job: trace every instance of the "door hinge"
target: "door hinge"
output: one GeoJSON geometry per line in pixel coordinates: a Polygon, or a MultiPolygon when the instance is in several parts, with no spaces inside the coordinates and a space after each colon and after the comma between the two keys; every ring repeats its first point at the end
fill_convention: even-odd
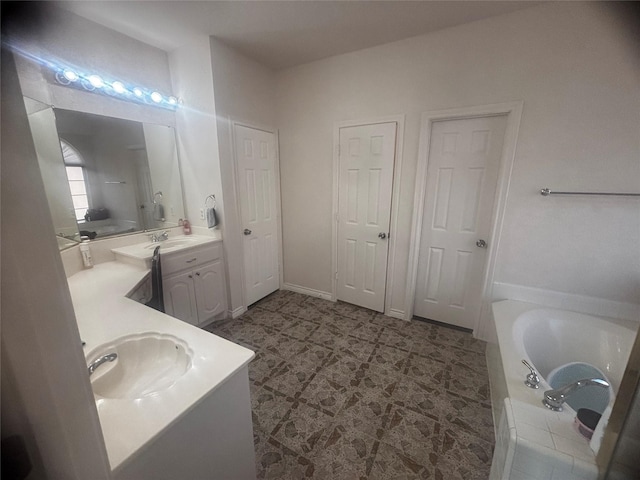
{"type": "Polygon", "coordinates": [[[338,280],[338,273],[336,270],[334,277],[335,275],[335,280],[338,280]]]}
{"type": "Polygon", "coordinates": [[[335,213],[335,221],[338,222],[339,222],[339,214],[337,213],[335,213]]]}

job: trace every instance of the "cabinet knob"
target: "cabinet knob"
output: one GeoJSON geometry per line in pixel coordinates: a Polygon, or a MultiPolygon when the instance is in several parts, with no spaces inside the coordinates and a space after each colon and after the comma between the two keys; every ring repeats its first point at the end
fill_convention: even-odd
{"type": "Polygon", "coordinates": [[[196,276],[200,276],[200,273],[198,272],[195,273],[196,276]]]}
{"type": "Polygon", "coordinates": [[[193,278],[193,276],[192,275],[188,275],[188,278],[193,278]]]}

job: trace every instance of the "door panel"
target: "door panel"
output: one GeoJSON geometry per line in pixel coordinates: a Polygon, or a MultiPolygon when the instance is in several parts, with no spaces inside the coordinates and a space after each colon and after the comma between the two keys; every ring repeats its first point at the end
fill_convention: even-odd
{"type": "Polygon", "coordinates": [[[339,133],[340,143],[338,193],[338,265],[336,294],[338,299],[378,311],[383,313],[386,282],[388,243],[396,136],[396,122],[341,128],[339,133]]]}
{"type": "Polygon", "coordinates": [[[476,243],[480,238],[488,242],[496,187],[506,125],[506,115],[487,117],[433,122],[432,126],[427,175],[427,180],[414,307],[414,315],[472,329],[479,313],[486,249],[477,247],[476,243]]]}
{"type": "Polygon", "coordinates": [[[276,164],[276,152],[275,135],[271,133],[236,125],[235,134],[239,200],[243,234],[244,276],[244,287],[247,306],[280,288],[278,252],[279,244],[277,217],[276,164]]]}

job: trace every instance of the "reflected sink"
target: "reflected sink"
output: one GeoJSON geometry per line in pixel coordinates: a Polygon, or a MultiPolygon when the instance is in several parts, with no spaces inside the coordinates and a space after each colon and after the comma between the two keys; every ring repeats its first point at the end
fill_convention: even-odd
{"type": "Polygon", "coordinates": [[[117,360],[102,364],[95,371],[91,377],[91,382],[94,393],[98,396],[105,398],[136,399],[155,394],[170,387],[191,368],[193,352],[184,341],[172,335],[151,332],[122,336],[110,343],[104,344],[91,352],[87,359],[89,363],[104,355],[111,353],[117,353],[117,360]]]}

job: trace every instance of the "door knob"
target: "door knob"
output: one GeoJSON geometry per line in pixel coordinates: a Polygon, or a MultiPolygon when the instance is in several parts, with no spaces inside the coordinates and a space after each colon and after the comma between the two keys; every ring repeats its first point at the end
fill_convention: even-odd
{"type": "Polygon", "coordinates": [[[252,231],[250,229],[246,229],[246,227],[243,232],[245,236],[246,235],[251,235],[252,231]]]}
{"type": "Polygon", "coordinates": [[[480,248],[486,248],[487,246],[486,240],[480,239],[476,241],[476,246],[480,248]]]}
{"type": "Polygon", "coordinates": [[[383,232],[382,232],[378,234],[378,237],[381,239],[383,239],[387,238],[387,234],[383,232]]]}

